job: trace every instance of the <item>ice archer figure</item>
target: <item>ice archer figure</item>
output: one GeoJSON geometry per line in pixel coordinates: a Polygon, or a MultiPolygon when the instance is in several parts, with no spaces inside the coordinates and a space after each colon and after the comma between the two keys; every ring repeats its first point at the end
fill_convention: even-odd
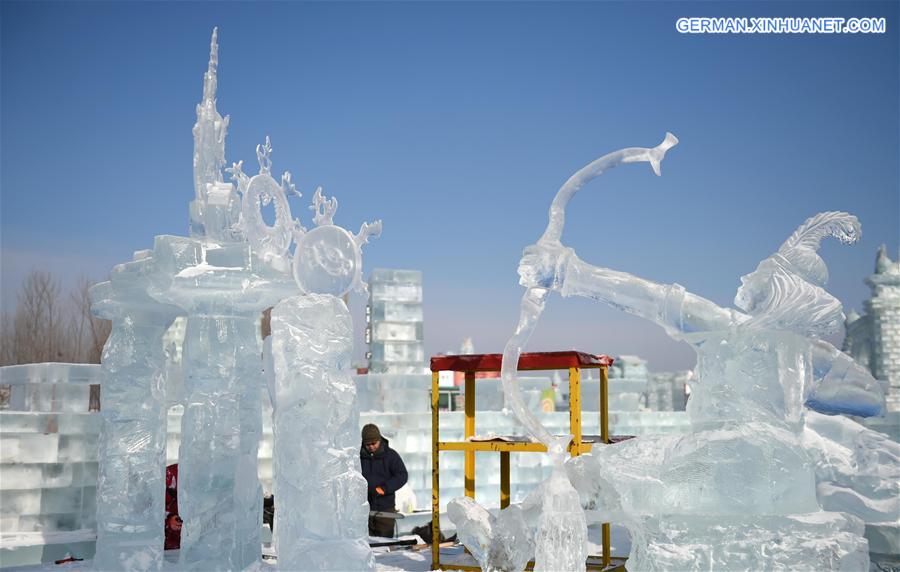
{"type": "Polygon", "coordinates": [[[844,320],[841,303],[823,289],[828,269],[816,252],[823,238],[831,236],[846,244],[857,241],[861,226],[852,214],[828,211],[806,220],[774,254],[761,262],[755,271],[743,277],[734,302],[739,310],[723,308],[674,284],[663,285],[622,272],[590,265],[559,243],[539,243],[526,249],[518,270],[524,287],[553,289],[565,296],[586,296],[658,323],[672,337],[690,343],[698,355],[688,410],[692,433],[681,436],[641,438],[611,446],[596,448],[594,453],[568,462],[569,475],[583,500],[599,510],[604,519],[625,524],[632,532],[633,544],[628,568],[644,570],[685,569],[767,569],[814,563],[823,568],[858,569],[869,566],[861,522],[844,514],[822,512],[817,502],[814,469],[801,443],[805,406],[824,412],[868,416],[880,414],[884,405],[884,391],[870,373],[820,337],[838,331],[844,320]]]}

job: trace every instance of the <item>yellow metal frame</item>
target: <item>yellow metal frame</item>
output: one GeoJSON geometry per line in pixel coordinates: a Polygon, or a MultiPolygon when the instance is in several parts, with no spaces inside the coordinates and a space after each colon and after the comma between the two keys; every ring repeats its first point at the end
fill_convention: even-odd
{"type": "MultiPolygon", "coordinates": [[[[439,452],[444,451],[463,451],[465,456],[464,479],[465,496],[475,499],[475,452],[499,452],[501,477],[500,488],[500,506],[502,510],[510,505],[510,452],[546,452],[547,448],[543,443],[498,441],[469,441],[475,434],[475,371],[465,371],[465,415],[464,442],[439,441],[439,371],[432,371],[432,568],[436,570],[456,569],[469,570],[481,570],[477,567],[458,564],[441,565],[440,560],[440,543],[439,452]]],[[[574,457],[591,451],[593,444],[584,440],[582,433],[581,368],[569,367],[570,408],[569,413],[570,431],[573,436],[568,452],[574,457]]],[[[600,442],[609,444],[608,411],[608,365],[595,366],[584,366],[593,369],[599,369],[600,387],[600,442]]],[[[602,555],[599,559],[599,567],[604,570],[611,565],[610,543],[610,523],[602,523],[602,555]]],[[[588,557],[588,568],[598,568],[597,557],[588,557]]]]}

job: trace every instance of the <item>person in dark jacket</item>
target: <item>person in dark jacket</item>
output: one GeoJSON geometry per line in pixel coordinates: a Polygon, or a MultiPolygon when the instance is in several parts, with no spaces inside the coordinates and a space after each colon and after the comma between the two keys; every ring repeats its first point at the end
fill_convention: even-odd
{"type": "MultiPolygon", "coordinates": [[[[362,444],[360,452],[362,474],[368,483],[368,500],[371,511],[386,512],[396,512],[395,503],[395,492],[408,481],[408,472],[399,454],[388,446],[390,442],[381,435],[377,425],[367,423],[362,430],[362,444]]],[[[371,536],[394,537],[394,519],[369,515],[369,532],[371,536]]]]}

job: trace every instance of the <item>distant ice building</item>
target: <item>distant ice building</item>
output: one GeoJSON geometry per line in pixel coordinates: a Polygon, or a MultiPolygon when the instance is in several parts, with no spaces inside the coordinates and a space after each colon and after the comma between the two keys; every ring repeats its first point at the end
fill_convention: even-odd
{"type": "Polygon", "coordinates": [[[688,384],[692,377],[692,370],[680,370],[682,371],[648,373],[648,380],[646,392],[646,408],[652,411],[684,411],[686,406],[688,384]]]}
{"type": "Polygon", "coordinates": [[[889,382],[888,398],[888,412],[900,412],[900,261],[893,261],[888,257],[886,248],[883,244],[878,250],[876,258],[875,273],[866,278],[865,282],[872,290],[872,297],[864,303],[864,316],[852,310],[848,313],[845,324],[846,332],[843,350],[871,371],[875,378],[889,382]]]}
{"type": "Polygon", "coordinates": [[[419,374],[427,372],[424,346],[422,297],[422,275],[420,271],[375,268],[369,278],[369,301],[366,312],[367,325],[366,332],[366,343],[370,346],[367,356],[370,373],[419,374]]]}

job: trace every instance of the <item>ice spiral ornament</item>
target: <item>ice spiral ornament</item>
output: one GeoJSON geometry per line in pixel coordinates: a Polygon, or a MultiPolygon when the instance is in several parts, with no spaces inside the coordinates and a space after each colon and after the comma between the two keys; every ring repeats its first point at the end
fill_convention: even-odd
{"type": "Polygon", "coordinates": [[[289,196],[301,196],[292,181],[292,175],[288,170],[283,173],[280,185],[271,175],[271,158],[272,146],[268,136],[264,145],[258,145],[256,150],[259,166],[259,173],[251,178],[242,172],[242,160],[228,169],[242,196],[241,215],[238,226],[244,233],[254,249],[263,260],[276,266],[282,266],[288,253],[297,223],[292,219],[290,206],[287,200],[289,196]],[[267,224],[262,215],[262,208],[271,204],[275,207],[275,223],[271,226],[267,224]]]}

